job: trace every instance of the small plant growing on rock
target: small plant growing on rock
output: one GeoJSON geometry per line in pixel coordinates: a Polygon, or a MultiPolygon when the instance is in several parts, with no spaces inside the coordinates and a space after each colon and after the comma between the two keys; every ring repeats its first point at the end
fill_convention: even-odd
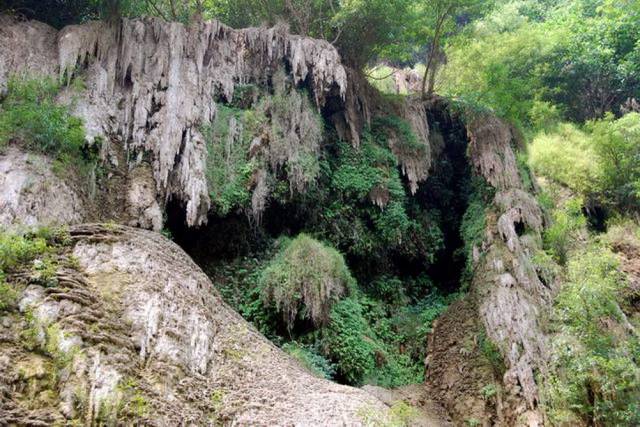
{"type": "Polygon", "coordinates": [[[26,149],[48,155],[54,159],[64,164],[71,164],[74,158],[83,158],[83,148],[85,144],[85,133],[82,120],[70,114],[67,107],[56,103],[55,97],[61,86],[53,79],[14,79],[9,79],[7,95],[1,105],[0,114],[0,150],[12,141],[18,143],[26,149]]]}

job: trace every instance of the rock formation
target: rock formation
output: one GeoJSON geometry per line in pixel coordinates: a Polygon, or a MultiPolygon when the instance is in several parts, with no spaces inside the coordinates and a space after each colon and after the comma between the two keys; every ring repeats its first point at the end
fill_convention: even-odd
{"type": "MultiPolygon", "coordinates": [[[[59,286],[53,289],[31,284],[20,295],[21,312],[5,317],[0,360],[0,422],[45,425],[71,419],[94,420],[139,419],[154,425],[197,424],[269,424],[358,425],[373,413],[378,420],[394,422],[388,406],[367,392],[318,379],[308,374],[225,305],[203,272],[177,247],[158,234],[119,225],[76,225],[71,228],[72,241],[66,256],[77,261],[78,267],[57,272],[59,286]],[[44,356],[16,345],[27,328],[34,328],[37,349],[48,348],[44,356]],[[55,388],[50,385],[44,366],[56,373],[55,388]]],[[[206,175],[207,153],[202,128],[215,120],[221,104],[231,102],[239,85],[254,84],[269,87],[281,69],[293,85],[309,91],[315,108],[333,125],[337,134],[357,146],[363,129],[381,107],[368,82],[343,66],[335,49],[326,42],[290,35],[282,27],[235,30],[214,21],[184,25],[151,18],[121,21],[117,26],[95,21],[57,31],[37,22],[20,22],[0,17],[0,91],[10,76],[21,73],[83,79],[87,89],[77,100],[68,88],[58,96],[84,120],[89,139],[100,146],[102,160],[115,172],[107,179],[115,190],[97,197],[79,183],[62,181],[52,173],[47,159],[29,156],[12,148],[0,156],[0,224],[69,224],[108,219],[131,226],[159,230],[168,200],[180,202],[189,227],[206,223],[211,201],[206,175]],[[56,199],[43,197],[55,191],[56,199]]],[[[483,178],[496,192],[487,213],[485,238],[474,250],[474,274],[469,294],[440,318],[430,338],[426,380],[430,391],[458,422],[477,416],[487,423],[541,425],[537,373],[544,373],[546,344],[538,321],[552,291],[539,279],[530,258],[539,246],[543,220],[539,205],[522,182],[516,159],[517,139],[509,125],[487,114],[465,122],[468,135],[468,159],[476,176],[483,178]],[[495,374],[481,357],[477,335],[483,330],[506,363],[497,406],[489,408],[479,391],[495,374]]],[[[451,110],[449,105],[410,99],[392,107],[408,121],[418,140],[409,146],[392,137],[390,146],[413,194],[426,179],[444,142],[430,137],[428,109],[451,110]]],[[[257,173],[253,209],[264,209],[265,179],[257,173]]],[[[260,151],[260,139],[251,149],[260,151]]],[[[290,160],[277,157],[276,165],[290,160]]]]}

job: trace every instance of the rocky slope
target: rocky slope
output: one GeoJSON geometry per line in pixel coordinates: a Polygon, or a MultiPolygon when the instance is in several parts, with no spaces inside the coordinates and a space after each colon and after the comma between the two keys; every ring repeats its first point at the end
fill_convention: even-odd
{"type": "Polygon", "coordinates": [[[57,273],[58,286],[48,287],[30,284],[25,287],[18,302],[21,311],[9,314],[3,318],[0,370],[2,389],[0,424],[48,425],[76,420],[110,424],[135,421],[148,425],[212,425],[218,423],[248,425],[327,425],[360,424],[365,416],[392,423],[388,407],[366,392],[316,378],[260,335],[223,302],[204,273],[174,244],[156,233],[120,226],[99,226],[85,225],[70,228],[71,241],[66,256],[77,259],[76,268],[62,268],[57,273]],[[25,330],[31,331],[35,341],[33,350],[24,349],[25,330]]]}

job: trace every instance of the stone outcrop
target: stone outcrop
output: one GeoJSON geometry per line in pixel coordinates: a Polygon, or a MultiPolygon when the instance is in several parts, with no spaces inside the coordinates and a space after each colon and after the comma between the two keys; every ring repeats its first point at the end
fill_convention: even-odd
{"type": "MultiPolygon", "coordinates": [[[[541,235],[544,220],[542,211],[530,189],[525,189],[516,160],[517,134],[509,125],[492,116],[482,115],[465,123],[468,135],[468,158],[476,175],[483,178],[494,191],[493,199],[486,208],[486,225],[482,242],[473,249],[473,275],[470,292],[462,302],[453,305],[436,323],[428,345],[430,355],[427,361],[427,383],[441,394],[441,401],[460,422],[472,418],[502,425],[542,425],[545,421],[540,407],[538,374],[544,374],[548,356],[548,339],[542,331],[540,320],[552,297],[552,289],[539,278],[531,257],[541,248],[541,235]],[[485,337],[494,345],[504,363],[505,372],[496,372],[481,354],[480,337],[485,337]],[[500,390],[491,403],[482,398],[482,388],[494,382],[500,383],[500,390]],[[455,361],[455,369],[442,360],[455,361]],[[502,377],[493,379],[494,374],[502,377]]],[[[437,108],[448,108],[440,102],[437,108]]]]}
{"type": "Polygon", "coordinates": [[[74,188],[73,184],[62,179],[52,172],[52,164],[51,160],[41,155],[25,153],[13,147],[8,147],[4,153],[0,153],[0,226],[11,228],[26,226],[63,224],[78,223],[85,219],[87,211],[82,195],[74,188]]]}
{"type": "MultiPolygon", "coordinates": [[[[206,175],[207,148],[201,128],[213,122],[221,103],[231,103],[237,86],[251,84],[269,88],[280,69],[285,69],[293,85],[307,89],[317,109],[332,122],[339,136],[358,146],[362,129],[370,123],[376,97],[374,90],[358,73],[343,66],[336,50],[328,42],[288,34],[285,27],[232,29],[216,21],[197,22],[187,26],[179,23],[168,23],[156,18],[124,20],[113,26],[99,21],[69,26],[58,32],[37,22],[19,22],[3,16],[0,34],[0,89],[6,86],[7,79],[16,74],[57,76],[64,80],[80,77],[88,89],[80,97],[67,91],[60,95],[60,100],[72,105],[74,114],[83,118],[89,139],[100,138],[104,160],[113,157],[114,150],[123,152],[129,170],[148,158],[152,166],[158,204],[163,207],[169,199],[177,200],[185,207],[188,226],[205,223],[210,206],[206,175]]],[[[426,120],[419,103],[410,103],[398,112],[410,122],[424,149],[418,154],[396,149],[399,161],[414,190],[427,176],[431,161],[426,120]]],[[[285,129],[285,133],[308,133],[304,130],[285,129]]]]}
{"type": "MultiPolygon", "coordinates": [[[[157,425],[234,423],[259,424],[359,424],[367,413],[388,420],[388,407],[366,392],[311,377],[224,304],[206,277],[180,249],[157,234],[119,226],[75,226],[71,251],[79,268],[58,272],[60,287],[50,289],[31,284],[21,295],[21,312],[4,318],[0,373],[2,407],[0,423],[48,424],[69,419],[89,420],[141,419],[157,425]],[[25,331],[25,317],[29,317],[40,347],[50,347],[46,357],[16,345],[25,331]],[[53,371],[59,376],[53,388],[42,371],[53,371]]],[[[51,222],[72,224],[93,219],[113,219],[122,224],[160,230],[164,206],[171,200],[180,202],[189,226],[204,224],[211,204],[206,176],[207,150],[202,128],[215,120],[221,104],[231,103],[238,85],[273,86],[273,78],[284,69],[289,83],[308,90],[315,108],[333,124],[338,135],[358,146],[362,130],[376,113],[376,96],[365,80],[343,66],[335,49],[326,42],[290,35],[282,27],[235,30],[214,21],[184,25],[151,18],[122,21],[115,27],[97,21],[56,31],[43,24],[0,18],[0,92],[11,75],[18,73],[83,79],[87,90],[77,98],[67,88],[58,97],[84,119],[89,140],[101,143],[102,159],[115,173],[107,178],[114,187],[103,200],[57,177],[47,159],[29,156],[11,148],[0,156],[0,223],[33,225],[51,222]],[[106,213],[96,212],[96,205],[106,205],[106,213]],[[41,197],[55,192],[56,198],[41,197]]],[[[430,339],[426,381],[457,423],[474,417],[504,425],[542,424],[536,373],[544,373],[547,350],[539,319],[553,292],[538,276],[530,257],[539,249],[543,215],[535,199],[524,185],[516,162],[514,130],[493,116],[482,116],[465,123],[469,139],[468,158],[476,175],[482,177],[496,193],[488,208],[484,239],[473,251],[474,275],[469,296],[455,305],[436,323],[430,339]],[[481,390],[496,375],[479,354],[479,333],[485,333],[504,360],[506,371],[499,380],[500,390],[492,405],[482,399],[481,390]]],[[[390,146],[413,192],[428,176],[436,153],[445,142],[429,136],[428,108],[449,108],[410,99],[392,107],[408,121],[418,141],[411,147],[390,135],[390,146]]],[[[262,211],[268,193],[266,171],[255,176],[254,210],[262,211]]],[[[388,196],[381,191],[370,196],[381,207],[388,196]]],[[[276,168],[286,161],[271,152],[276,168]]],[[[263,142],[257,141],[249,150],[262,151],[263,142]]],[[[318,153],[317,143],[308,152],[318,153]]]]}
{"type": "Polygon", "coordinates": [[[76,421],[101,424],[134,422],[148,425],[281,425],[285,422],[292,425],[360,425],[366,416],[381,422],[390,421],[388,407],[367,392],[314,377],[266,339],[224,303],[207,277],[178,246],[156,233],[120,226],[84,225],[70,228],[72,241],[67,256],[74,256],[76,266],[58,269],[57,286],[49,288],[30,283],[22,292],[19,301],[20,313],[5,313],[0,328],[0,424],[47,425],[76,421]],[[32,337],[33,350],[25,348],[26,335],[32,337]]]}

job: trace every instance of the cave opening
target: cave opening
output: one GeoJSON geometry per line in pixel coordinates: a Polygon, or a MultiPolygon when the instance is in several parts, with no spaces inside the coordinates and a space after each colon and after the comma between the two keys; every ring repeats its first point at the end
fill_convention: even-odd
{"type": "Polygon", "coordinates": [[[464,242],[461,230],[464,215],[468,208],[472,189],[472,172],[467,156],[467,148],[468,142],[466,128],[460,119],[452,115],[448,109],[432,108],[428,110],[428,121],[430,125],[430,132],[434,147],[439,153],[434,160],[432,172],[426,183],[421,186],[416,197],[425,208],[438,213],[443,237],[443,246],[434,263],[427,267],[427,271],[441,291],[448,293],[459,290],[466,261],[464,250],[464,242]]]}
{"type": "MultiPolygon", "coordinates": [[[[391,337],[403,334],[402,341],[391,338],[386,349],[376,355],[391,351],[410,358],[413,368],[420,370],[425,356],[424,339],[413,335],[421,318],[420,310],[437,307],[437,298],[444,298],[461,290],[466,261],[465,243],[461,231],[474,189],[471,168],[467,156],[467,133],[462,120],[447,109],[438,106],[427,109],[434,158],[429,178],[419,186],[415,195],[407,198],[407,212],[416,219],[421,215],[436,223],[440,233],[441,243],[432,260],[407,256],[404,252],[389,250],[382,258],[354,256],[339,248],[364,297],[363,310],[370,327],[375,328],[375,322],[387,322],[391,337]],[[382,292],[375,282],[386,281],[382,292]],[[401,289],[389,289],[395,285],[401,289]]],[[[327,242],[332,238],[318,232],[318,217],[323,215],[323,199],[312,191],[308,194],[299,194],[287,201],[272,200],[261,215],[261,223],[257,225],[253,216],[242,211],[232,212],[222,217],[210,212],[206,225],[187,227],[185,220],[185,207],[173,199],[166,206],[166,229],[171,238],[188,253],[210,278],[227,303],[253,324],[268,338],[278,345],[289,343],[312,343],[319,338],[318,326],[301,317],[292,325],[287,325],[280,314],[266,307],[258,307],[262,302],[257,278],[278,252],[278,238],[282,236],[294,237],[303,231],[327,242]]],[[[353,385],[357,383],[338,370],[331,378],[340,383],[353,385]]],[[[317,184],[325,188],[332,184],[326,177],[317,184]]],[[[324,147],[324,156],[337,156],[329,147],[324,147]]],[[[409,183],[404,176],[403,183],[407,193],[409,183]]],[[[382,365],[386,362],[375,360],[382,365]]]]}
{"type": "MultiPolygon", "coordinates": [[[[434,286],[441,292],[448,294],[459,290],[466,261],[461,226],[473,191],[471,167],[467,157],[468,140],[465,126],[460,118],[451,113],[450,109],[437,105],[427,110],[432,150],[434,157],[429,178],[419,186],[417,192],[411,199],[422,210],[435,218],[442,233],[442,244],[431,263],[421,259],[411,258],[391,252],[386,260],[370,259],[347,255],[347,263],[359,282],[367,282],[390,272],[403,279],[412,280],[426,274],[434,286]]],[[[166,219],[165,228],[173,240],[180,246],[203,268],[217,266],[243,256],[265,254],[275,239],[283,235],[292,237],[302,232],[313,232],[318,207],[312,207],[303,195],[293,199],[289,203],[271,202],[263,213],[259,226],[251,215],[240,211],[232,212],[223,217],[210,213],[206,224],[195,227],[187,227],[184,206],[178,201],[170,200],[166,207],[166,219]]]]}

